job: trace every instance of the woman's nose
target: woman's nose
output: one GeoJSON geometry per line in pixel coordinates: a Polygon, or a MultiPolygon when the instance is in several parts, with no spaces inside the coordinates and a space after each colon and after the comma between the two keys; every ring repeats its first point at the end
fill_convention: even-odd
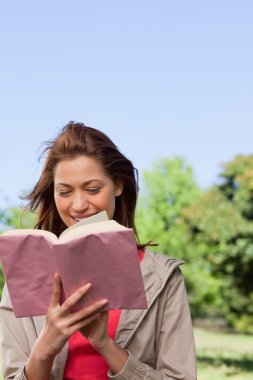
{"type": "Polygon", "coordinates": [[[74,210],[79,212],[84,211],[88,208],[88,202],[87,197],[83,194],[76,194],[73,199],[72,206],[74,210]]]}

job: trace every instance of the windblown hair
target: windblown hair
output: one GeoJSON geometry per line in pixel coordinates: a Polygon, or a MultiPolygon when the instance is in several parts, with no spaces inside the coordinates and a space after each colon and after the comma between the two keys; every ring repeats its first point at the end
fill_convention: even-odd
{"type": "Polygon", "coordinates": [[[45,229],[54,233],[58,236],[62,233],[66,226],[61,219],[56,208],[54,197],[54,174],[55,168],[58,162],[65,159],[70,159],[82,155],[90,157],[98,161],[102,166],[106,174],[111,178],[114,183],[122,183],[123,190],[120,196],[116,197],[115,202],[115,210],[113,219],[125,226],[134,230],[137,240],[138,238],[134,220],[137,200],[138,188],[138,172],[134,167],[131,161],[125,157],[107,135],[97,129],[89,127],[83,124],[70,121],[60,132],[56,138],[45,143],[46,147],[41,154],[46,154],[46,158],[40,178],[32,191],[26,198],[29,202],[29,207],[30,211],[39,213],[35,228],[45,229]]]}

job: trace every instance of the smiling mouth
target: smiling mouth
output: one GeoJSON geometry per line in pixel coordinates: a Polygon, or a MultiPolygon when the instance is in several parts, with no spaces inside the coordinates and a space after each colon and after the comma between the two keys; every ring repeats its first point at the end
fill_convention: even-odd
{"type": "Polygon", "coordinates": [[[84,219],[85,218],[78,218],[72,217],[73,220],[75,220],[73,221],[77,223],[84,219]]]}
{"type": "Polygon", "coordinates": [[[83,220],[84,219],[85,219],[94,215],[96,214],[88,214],[86,215],[76,217],[78,216],[71,216],[73,220],[77,223],[83,220]]]}

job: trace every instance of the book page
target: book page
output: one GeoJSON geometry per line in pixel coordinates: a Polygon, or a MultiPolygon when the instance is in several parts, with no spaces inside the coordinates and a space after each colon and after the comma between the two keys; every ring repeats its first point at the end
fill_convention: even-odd
{"type": "Polygon", "coordinates": [[[101,222],[100,222],[84,225],[82,225],[76,228],[70,230],[63,235],[62,234],[56,243],[64,243],[72,240],[78,238],[86,236],[94,233],[116,231],[129,230],[126,227],[121,225],[114,220],[109,220],[101,222]]]}
{"type": "Polygon", "coordinates": [[[58,239],[56,235],[53,233],[45,230],[35,229],[12,229],[14,230],[9,230],[1,234],[1,236],[14,236],[21,235],[25,236],[32,235],[43,236],[47,239],[53,243],[57,243],[58,239]]]}
{"type": "Polygon", "coordinates": [[[99,213],[91,216],[87,218],[82,219],[80,222],[76,223],[65,230],[61,233],[60,238],[63,234],[64,235],[70,231],[71,230],[87,224],[95,223],[104,221],[109,220],[107,215],[106,211],[103,211],[99,213]]]}

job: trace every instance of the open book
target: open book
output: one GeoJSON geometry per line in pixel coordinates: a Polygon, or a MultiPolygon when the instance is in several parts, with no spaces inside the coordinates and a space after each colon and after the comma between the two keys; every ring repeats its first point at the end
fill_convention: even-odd
{"type": "Polygon", "coordinates": [[[6,282],[16,317],[45,315],[51,298],[54,273],[59,272],[61,277],[63,289],[62,301],[87,282],[91,282],[92,286],[88,292],[73,309],[73,312],[101,298],[108,298],[107,309],[143,309],[147,306],[135,238],[133,230],[125,227],[113,220],[106,220],[105,213],[101,213],[83,220],[68,228],[58,237],[49,231],[32,229],[9,230],[0,235],[0,257],[6,282]]]}

